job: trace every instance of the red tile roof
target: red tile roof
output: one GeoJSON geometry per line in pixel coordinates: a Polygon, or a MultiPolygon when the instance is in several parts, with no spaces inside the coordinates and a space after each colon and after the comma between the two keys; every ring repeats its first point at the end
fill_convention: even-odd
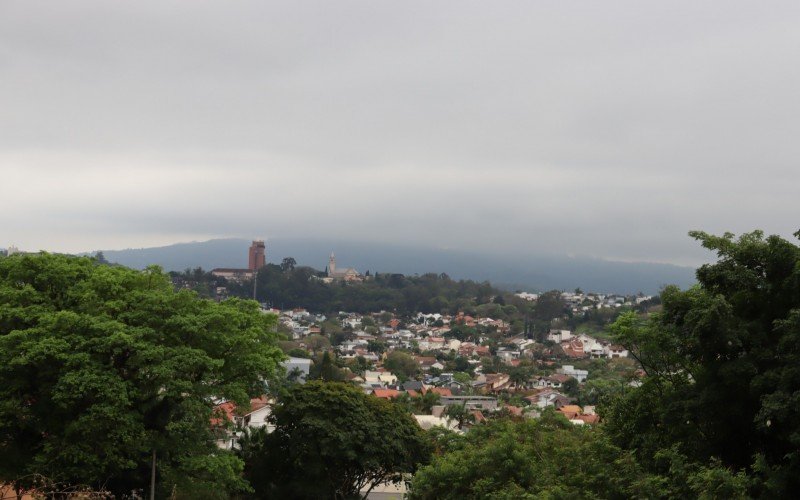
{"type": "MultiPolygon", "coordinates": [[[[227,401],[218,405],[214,409],[214,413],[222,417],[211,417],[211,425],[222,425],[224,419],[232,423],[237,415],[237,405],[231,401],[227,401]]],[[[263,408],[269,405],[269,401],[265,395],[258,398],[254,398],[250,400],[250,409],[243,415],[247,415],[263,408]]]]}
{"type": "Polygon", "coordinates": [[[600,418],[599,415],[578,415],[574,418],[581,420],[587,424],[594,424],[598,423],[600,418]]]}
{"type": "Polygon", "coordinates": [[[401,393],[397,390],[393,389],[374,389],[372,394],[377,397],[387,399],[392,399],[397,397],[401,393]]]}
{"type": "Polygon", "coordinates": [[[486,420],[485,416],[484,416],[480,410],[472,410],[472,414],[475,418],[475,422],[478,423],[485,422],[486,420]]]}
{"type": "Polygon", "coordinates": [[[507,406],[503,407],[505,408],[514,416],[520,416],[520,418],[523,414],[523,409],[519,407],[507,405],[507,406]]]}
{"type": "Polygon", "coordinates": [[[442,387],[434,387],[429,389],[429,391],[433,392],[440,395],[441,396],[448,397],[452,396],[452,392],[451,389],[442,387]]]}

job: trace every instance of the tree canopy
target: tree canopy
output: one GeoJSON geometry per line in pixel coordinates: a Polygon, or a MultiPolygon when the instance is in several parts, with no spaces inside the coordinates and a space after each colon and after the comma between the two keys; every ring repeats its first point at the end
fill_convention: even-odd
{"type": "Polygon", "coordinates": [[[56,255],[16,255],[0,259],[0,482],[13,482],[37,473],[61,483],[101,486],[121,495],[148,485],[151,455],[156,451],[160,490],[165,497],[172,490],[188,497],[199,491],[241,491],[248,487],[241,478],[242,462],[215,447],[209,424],[214,399],[224,398],[243,404],[264,391],[263,380],[273,375],[283,355],[275,346],[274,317],[261,314],[256,303],[236,299],[220,303],[199,299],[193,291],[176,292],[167,276],[154,266],[144,271],[102,265],[95,259],[56,255]]]}
{"type": "Polygon", "coordinates": [[[710,498],[743,499],[746,481],[741,475],[734,475],[716,463],[706,467],[674,467],[668,475],[662,476],[650,473],[639,464],[633,451],[626,450],[612,443],[601,428],[576,427],[549,408],[539,420],[492,419],[488,424],[474,426],[464,438],[442,430],[433,435],[438,453],[430,465],[421,468],[413,478],[410,499],[484,499],[597,498],[616,499],[639,498],[710,498]]]}
{"type": "MultiPolygon", "coordinates": [[[[325,274],[308,266],[297,266],[293,259],[287,258],[279,265],[269,264],[259,270],[257,278],[257,297],[265,299],[280,309],[299,307],[328,314],[343,311],[369,313],[382,310],[395,312],[399,314],[457,312],[461,310],[472,312],[479,305],[488,303],[494,311],[501,306],[490,302],[503,293],[486,282],[480,283],[468,280],[454,280],[444,274],[429,273],[419,276],[404,276],[400,274],[376,274],[361,283],[350,284],[338,282],[324,283],[320,278],[325,274]]],[[[229,282],[228,287],[231,294],[243,297],[252,297],[252,282],[240,284],[229,282]]]]}
{"type": "Polygon", "coordinates": [[[640,473],[628,454],[613,446],[598,431],[576,428],[560,416],[547,411],[541,419],[516,422],[509,419],[495,420],[486,425],[474,426],[464,438],[451,438],[442,454],[436,457],[430,465],[420,469],[413,479],[411,499],[549,498],[625,498],[635,493],[640,473]]]}
{"type": "Polygon", "coordinates": [[[640,362],[647,375],[643,386],[619,399],[606,410],[607,430],[617,444],[637,451],[638,458],[653,471],[664,472],[679,462],[703,466],[712,462],[750,475],[750,496],[788,497],[800,487],[800,340],[800,247],[775,235],[766,238],[758,231],[735,237],[731,234],[715,236],[700,232],[691,233],[704,247],[717,252],[718,262],[702,266],[697,272],[699,285],[684,292],[670,286],[662,294],[663,311],[644,320],[631,313],[623,315],[612,327],[618,341],[624,344],[640,362]]]}
{"type": "Polygon", "coordinates": [[[415,360],[410,354],[400,351],[390,351],[384,362],[384,367],[401,380],[407,380],[414,377],[420,370],[419,366],[415,360]]]}
{"type": "Polygon", "coordinates": [[[385,481],[399,482],[404,474],[414,472],[419,464],[427,462],[430,451],[423,432],[414,419],[399,405],[365,394],[359,388],[343,383],[314,381],[292,388],[281,397],[270,418],[276,431],[245,443],[241,452],[247,464],[246,474],[259,498],[360,498],[363,491],[385,481]]]}

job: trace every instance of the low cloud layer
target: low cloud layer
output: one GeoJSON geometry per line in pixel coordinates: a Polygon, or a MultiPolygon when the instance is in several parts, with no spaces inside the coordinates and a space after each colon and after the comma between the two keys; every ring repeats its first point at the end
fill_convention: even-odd
{"type": "Polygon", "coordinates": [[[544,253],[581,254],[614,259],[696,264],[709,256],[685,235],[689,229],[742,232],[758,228],[788,236],[797,229],[800,141],[800,65],[800,6],[795,2],[721,4],[614,2],[246,2],[40,2],[27,0],[0,2],[0,200],[0,246],[68,251],[132,247],[225,236],[315,236],[457,248],[500,254],[544,253]]]}

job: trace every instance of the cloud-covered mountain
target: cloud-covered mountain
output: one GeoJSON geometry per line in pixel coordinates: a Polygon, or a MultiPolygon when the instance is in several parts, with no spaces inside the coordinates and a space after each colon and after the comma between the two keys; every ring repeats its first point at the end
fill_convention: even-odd
{"type": "MultiPolygon", "coordinates": [[[[324,270],[331,252],[335,252],[338,267],[354,267],[362,272],[393,272],[406,274],[445,273],[456,279],[488,280],[497,285],[512,289],[544,290],[555,289],[570,290],[579,287],[584,290],[626,293],[654,293],[667,283],[686,287],[694,283],[694,269],[666,264],[620,262],[584,257],[525,255],[492,256],[451,249],[440,249],[372,243],[315,239],[275,239],[267,240],[267,260],[277,264],[285,257],[293,256],[299,264],[324,270]]],[[[207,270],[217,267],[246,267],[249,241],[242,239],[216,239],[202,242],[181,243],[162,247],[120,250],[103,250],[105,257],[110,261],[136,268],[157,264],[168,270],[181,270],[200,266],[207,270]]]]}

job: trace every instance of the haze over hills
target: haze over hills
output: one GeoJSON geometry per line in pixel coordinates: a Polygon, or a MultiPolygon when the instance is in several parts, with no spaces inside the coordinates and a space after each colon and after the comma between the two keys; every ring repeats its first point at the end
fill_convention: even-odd
{"type": "MultiPolygon", "coordinates": [[[[267,261],[278,264],[285,257],[294,257],[298,264],[325,270],[331,250],[336,253],[339,266],[351,266],[362,272],[421,274],[429,272],[446,273],[456,279],[488,280],[497,286],[509,289],[546,290],[554,289],[569,290],[579,287],[584,290],[623,293],[656,293],[664,285],[675,284],[684,289],[695,282],[694,268],[655,263],[634,263],[611,261],[587,257],[528,255],[491,256],[450,249],[442,249],[335,240],[275,238],[267,240],[267,261]]],[[[208,270],[218,267],[246,267],[249,239],[217,239],[201,242],[182,243],[161,247],[119,250],[102,250],[109,261],[135,268],[156,264],[167,270],[181,271],[187,268],[201,267],[208,270]]]]}

